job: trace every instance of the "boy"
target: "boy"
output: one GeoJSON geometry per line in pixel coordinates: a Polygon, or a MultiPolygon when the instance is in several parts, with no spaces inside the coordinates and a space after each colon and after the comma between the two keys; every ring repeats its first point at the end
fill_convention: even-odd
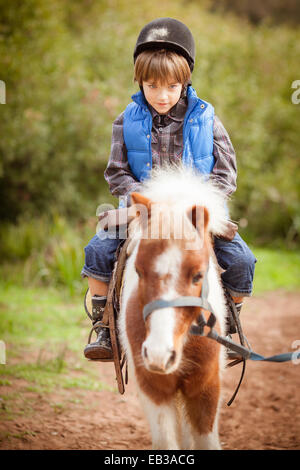
{"type": "MultiPolygon", "coordinates": [[[[236,189],[236,160],[235,153],[227,133],[210,104],[198,98],[190,80],[195,58],[195,46],[192,34],[184,24],[172,18],[159,18],[149,23],[141,30],[134,51],[135,74],[134,78],[139,84],[141,91],[132,96],[133,101],[115,121],[113,125],[111,155],[104,175],[114,196],[123,196],[130,205],[130,194],[140,189],[141,181],[147,178],[152,168],[166,162],[175,163],[182,160],[184,164],[192,164],[195,170],[203,174],[209,174],[229,197],[236,189]]],[[[222,280],[239,313],[245,295],[250,297],[256,259],[240,236],[236,234],[233,240],[229,242],[215,237],[214,244],[215,252],[218,262],[223,269],[222,280]]],[[[116,250],[119,244],[119,239],[103,238],[103,232],[101,237],[95,235],[85,249],[86,256],[82,276],[87,277],[92,298],[93,322],[102,319],[109,282],[113,268],[116,250]]],[[[108,328],[98,328],[96,341],[86,346],[84,353],[87,358],[92,360],[111,359],[112,353],[108,328]]],[[[227,333],[234,333],[229,324],[227,333]]]]}

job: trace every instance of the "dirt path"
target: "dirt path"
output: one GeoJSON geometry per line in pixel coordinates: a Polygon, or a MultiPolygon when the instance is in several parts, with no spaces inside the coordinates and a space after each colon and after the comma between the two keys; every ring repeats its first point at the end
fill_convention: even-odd
{"type": "MultiPolygon", "coordinates": [[[[30,406],[30,412],[22,414],[17,419],[9,419],[0,422],[0,449],[149,449],[151,445],[149,431],[133,389],[133,384],[129,383],[124,396],[108,391],[97,392],[78,390],[63,390],[45,397],[26,391],[30,406]],[[62,408],[56,403],[63,403],[62,408]]],[[[253,362],[247,364],[246,376],[239,393],[231,407],[227,407],[226,403],[234,391],[240,375],[240,365],[226,371],[224,379],[224,403],[221,410],[220,423],[221,442],[224,449],[300,449],[300,403],[299,399],[300,365],[290,364],[257,363],[253,362]]],[[[273,292],[247,301],[243,311],[243,324],[245,333],[255,351],[266,356],[291,350],[293,341],[300,340],[299,313],[300,293],[273,292]]],[[[115,386],[114,370],[111,364],[96,363],[88,366],[98,368],[101,380],[111,386],[115,386]]],[[[15,380],[12,385],[15,390],[22,389],[22,380],[15,380]]]]}

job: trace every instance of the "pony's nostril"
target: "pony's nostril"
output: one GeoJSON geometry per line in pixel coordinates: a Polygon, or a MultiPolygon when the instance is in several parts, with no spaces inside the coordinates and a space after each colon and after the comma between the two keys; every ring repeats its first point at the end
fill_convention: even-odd
{"type": "Polygon", "coordinates": [[[143,349],[144,358],[147,359],[148,358],[147,349],[145,346],[143,349]]]}
{"type": "Polygon", "coordinates": [[[170,356],[166,365],[166,369],[167,369],[173,365],[175,361],[176,357],[176,352],[177,351],[173,350],[170,355],[170,356]]]}

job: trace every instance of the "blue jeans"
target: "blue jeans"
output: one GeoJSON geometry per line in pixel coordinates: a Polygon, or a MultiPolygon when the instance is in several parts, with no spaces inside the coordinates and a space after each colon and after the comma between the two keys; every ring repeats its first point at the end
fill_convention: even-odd
{"type": "MultiPolygon", "coordinates": [[[[251,296],[256,259],[247,245],[237,232],[232,241],[229,242],[215,237],[214,242],[214,248],[217,260],[221,268],[225,270],[221,275],[223,283],[230,293],[234,296],[240,297],[245,296],[251,296]]],[[[91,240],[85,248],[85,264],[81,273],[82,277],[90,277],[105,282],[109,282],[114,265],[116,251],[121,240],[118,238],[104,238],[105,232],[100,232],[100,237],[96,234],[91,240]]]]}
{"type": "Polygon", "coordinates": [[[221,275],[222,281],[225,286],[232,296],[240,297],[247,296],[251,296],[253,285],[253,281],[255,268],[255,264],[257,260],[245,242],[237,232],[232,241],[226,241],[219,238],[215,237],[214,242],[214,249],[218,263],[221,268],[225,270],[221,275]]]}

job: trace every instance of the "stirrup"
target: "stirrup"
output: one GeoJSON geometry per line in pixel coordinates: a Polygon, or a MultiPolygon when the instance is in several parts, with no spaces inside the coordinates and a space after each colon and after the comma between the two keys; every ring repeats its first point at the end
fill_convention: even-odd
{"type": "Polygon", "coordinates": [[[88,344],[91,344],[91,339],[93,332],[94,331],[98,332],[95,330],[99,328],[108,328],[109,330],[109,326],[104,324],[100,321],[99,321],[95,323],[94,323],[89,334],[88,340],[88,344]]]}
{"type": "MultiPolygon", "coordinates": [[[[225,289],[225,293],[226,299],[230,304],[230,308],[232,316],[233,321],[235,325],[239,338],[240,343],[242,346],[246,346],[250,349],[252,349],[246,337],[243,332],[239,316],[239,312],[238,312],[233,300],[226,288],[225,289]]],[[[236,358],[231,362],[227,364],[228,369],[229,368],[235,365],[242,363],[242,369],[240,379],[235,391],[233,395],[227,404],[227,406],[230,406],[234,400],[238,392],[243,380],[246,368],[246,358],[236,358]]]]}
{"type": "Polygon", "coordinates": [[[90,293],[90,289],[88,288],[87,288],[84,299],[84,305],[85,311],[90,320],[93,321],[92,314],[89,312],[92,312],[92,298],[90,293]]]}
{"type": "MultiPolygon", "coordinates": [[[[112,347],[108,348],[110,347],[105,348],[105,346],[98,345],[99,349],[104,351],[107,350],[108,355],[110,352],[110,357],[101,357],[101,353],[100,352],[100,357],[94,357],[96,358],[86,356],[86,353],[85,356],[86,358],[91,361],[100,362],[114,362],[113,352],[112,347]]],[[[85,353],[88,346],[92,344],[91,341],[92,335],[94,331],[98,334],[100,334],[98,332],[99,328],[108,328],[109,330],[109,326],[103,324],[100,320],[93,325],[89,334],[87,346],[85,348],[85,353]]],[[[96,344],[94,348],[97,348],[96,344]]],[[[95,350],[96,354],[97,356],[97,352],[95,350]]],[[[109,336],[110,338],[110,333],[109,336]]]]}
{"type": "MultiPolygon", "coordinates": [[[[100,328],[109,328],[109,326],[105,324],[102,321],[98,320],[97,322],[93,316],[93,305],[92,298],[89,287],[85,294],[84,301],[84,305],[85,311],[87,315],[92,322],[93,324],[88,337],[88,342],[85,348],[86,349],[88,345],[92,344],[92,335],[94,331],[98,334],[97,330],[100,328]]],[[[100,358],[94,358],[88,357],[85,355],[85,351],[84,349],[84,354],[87,359],[91,361],[112,362],[113,362],[113,353],[111,349],[111,356],[107,358],[101,358],[101,354],[100,353],[100,358]]],[[[104,346],[103,348],[103,352],[105,350],[104,346]]],[[[101,348],[101,346],[98,347],[101,348]]]]}

